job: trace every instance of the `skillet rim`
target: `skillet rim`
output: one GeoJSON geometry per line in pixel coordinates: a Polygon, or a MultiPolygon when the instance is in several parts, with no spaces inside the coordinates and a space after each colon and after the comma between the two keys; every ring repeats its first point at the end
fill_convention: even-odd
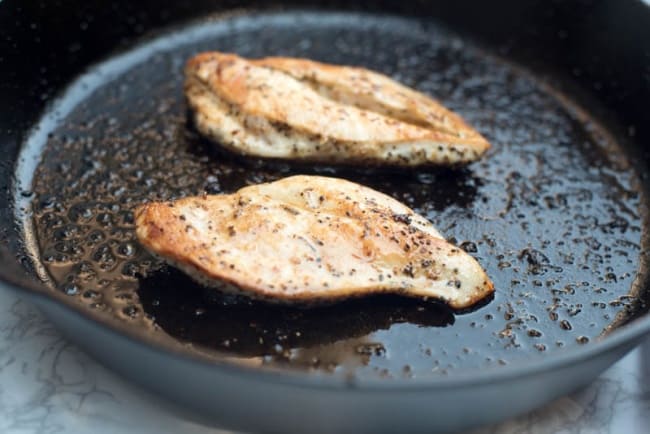
{"type": "MultiPolygon", "coordinates": [[[[136,344],[144,345],[162,357],[167,356],[191,363],[202,369],[217,369],[240,376],[296,387],[308,388],[353,390],[357,392],[386,391],[412,391],[472,387],[510,381],[523,377],[537,375],[600,355],[631,343],[650,332],[650,313],[645,314],[585,345],[563,349],[550,355],[546,354],[528,359],[524,358],[515,361],[506,366],[457,370],[448,375],[411,379],[353,379],[306,371],[248,366],[221,359],[226,353],[211,357],[206,354],[184,351],[181,343],[166,339],[149,338],[151,335],[114,318],[95,315],[89,309],[79,309],[74,300],[41,284],[16,277],[18,266],[12,263],[12,267],[0,268],[0,288],[7,287],[20,293],[25,293],[37,303],[56,303],[70,313],[79,316],[119,338],[125,338],[136,344]]],[[[142,52],[163,49],[170,39],[177,38],[186,43],[194,38],[193,34],[184,35],[175,32],[191,22],[209,24],[215,17],[207,16],[195,20],[158,29],[151,38],[142,38],[121,52],[111,54],[86,67],[70,82],[59,89],[57,95],[43,111],[21,145],[20,154],[29,146],[29,142],[39,140],[33,136],[47,135],[51,130],[46,125],[45,121],[55,125],[57,121],[52,114],[56,113],[57,118],[67,115],[67,109],[62,106],[63,96],[77,90],[78,98],[66,98],[66,105],[74,106],[97,88],[84,82],[90,70],[101,67],[102,75],[119,75],[142,59],[142,52]],[[165,41],[155,40],[156,35],[167,33],[165,41]]],[[[219,15],[219,19],[237,17],[245,13],[250,16],[262,15],[271,16],[283,11],[256,10],[235,10],[219,15]]],[[[20,182],[15,180],[12,189],[14,213],[18,213],[20,182]]],[[[362,15],[372,15],[401,20],[401,15],[366,13],[353,14],[353,18],[362,15]]],[[[346,18],[348,14],[328,10],[327,15],[346,18]]],[[[14,173],[20,172],[23,164],[35,164],[31,162],[22,163],[19,159],[14,173]]],[[[23,227],[30,222],[18,221],[17,226],[23,227]]],[[[648,270],[641,270],[638,275],[648,275],[648,270]]],[[[645,261],[640,254],[640,265],[645,261]]],[[[303,9],[295,12],[310,12],[303,9]]],[[[23,214],[23,218],[32,218],[23,214]]]]}

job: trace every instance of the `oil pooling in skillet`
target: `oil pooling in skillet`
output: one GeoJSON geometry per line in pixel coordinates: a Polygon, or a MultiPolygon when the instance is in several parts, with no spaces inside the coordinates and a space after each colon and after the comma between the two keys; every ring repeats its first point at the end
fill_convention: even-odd
{"type": "Polygon", "coordinates": [[[624,157],[608,158],[607,153],[618,149],[595,124],[578,120],[545,87],[527,75],[436,28],[403,19],[285,13],[269,17],[233,18],[185,28],[198,42],[187,45],[177,38],[155,40],[148,60],[115,77],[93,77],[106,82],[80,103],[49,137],[33,185],[34,224],[41,258],[56,287],[98,315],[118,316],[135,327],[146,327],[192,344],[195,351],[223,350],[244,363],[285,365],[366,376],[400,377],[437,375],[465,368],[494,366],[594,340],[625,306],[638,262],[640,243],[639,193],[624,157]],[[262,305],[208,291],[146,254],[134,239],[132,209],[141,202],[207,193],[231,192],[244,185],[268,181],[300,172],[343,177],[387,193],[431,219],[441,232],[478,259],[496,284],[496,299],[472,312],[456,315],[437,303],[378,297],[312,310],[262,305]],[[243,56],[290,55],[343,64],[357,64],[379,70],[434,96],[461,114],[495,145],[486,159],[460,172],[424,168],[403,173],[302,166],[240,159],[216,151],[189,126],[182,94],[183,61],[200,50],[238,51],[243,56]]]}

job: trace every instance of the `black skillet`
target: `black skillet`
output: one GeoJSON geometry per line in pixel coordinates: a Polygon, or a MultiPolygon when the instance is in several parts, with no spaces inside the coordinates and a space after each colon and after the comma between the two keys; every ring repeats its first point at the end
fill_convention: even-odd
{"type": "Polygon", "coordinates": [[[248,2],[1,2],[0,7],[0,163],[3,282],[39,305],[69,337],[116,371],[223,426],[250,431],[309,432],[342,431],[448,431],[497,420],[528,410],[585,384],[638,343],[650,328],[647,312],[647,145],[650,133],[650,10],[638,1],[517,2],[318,2],[290,6],[248,2]],[[447,237],[479,259],[497,286],[495,298],[467,312],[453,312],[440,304],[390,297],[375,297],[312,310],[273,307],[204,290],[176,271],[150,258],[133,239],[132,207],[143,201],[233,190],[243,185],[275,179],[295,173],[315,173],[352,179],[390,194],[429,217],[447,237]],[[250,56],[291,55],[374,68],[437,97],[483,132],[494,146],[485,159],[462,170],[420,169],[406,172],[290,164],[241,158],[224,152],[201,139],[187,120],[181,87],[183,62],[192,54],[211,48],[250,56]]]}

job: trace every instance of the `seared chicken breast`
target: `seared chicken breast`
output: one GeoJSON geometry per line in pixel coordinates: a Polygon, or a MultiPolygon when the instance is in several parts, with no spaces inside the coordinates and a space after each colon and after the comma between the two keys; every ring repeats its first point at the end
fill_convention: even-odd
{"type": "Polygon", "coordinates": [[[273,158],[353,164],[365,164],[399,166],[433,165],[462,165],[478,159],[490,146],[486,139],[470,127],[457,115],[430,98],[406,87],[383,75],[361,68],[330,65],[302,59],[276,58],[249,60],[230,54],[211,52],[197,55],[187,63],[185,91],[198,131],[230,150],[245,155],[273,158]]]}
{"type": "Polygon", "coordinates": [[[432,224],[401,203],[379,192],[345,180],[315,176],[293,176],[275,182],[245,187],[233,194],[190,197],[171,202],[144,204],[135,211],[137,237],[145,248],[207,285],[274,302],[308,304],[324,303],[376,293],[395,293],[407,296],[438,299],[457,309],[469,307],[493,292],[493,285],[476,260],[464,251],[445,241],[432,224]]]}

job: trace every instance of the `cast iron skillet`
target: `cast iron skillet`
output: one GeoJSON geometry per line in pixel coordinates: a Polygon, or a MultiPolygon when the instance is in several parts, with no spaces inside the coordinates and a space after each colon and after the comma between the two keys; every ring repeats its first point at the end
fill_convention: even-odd
{"type": "Polygon", "coordinates": [[[0,143],[4,150],[1,168],[2,280],[37,303],[64,332],[103,362],[137,382],[223,426],[251,431],[427,431],[460,429],[515,415],[585,384],[639,342],[650,327],[647,315],[647,178],[650,114],[645,105],[650,95],[650,12],[641,2],[490,2],[489,6],[460,2],[374,2],[353,6],[331,2],[279,6],[244,2],[138,3],[3,3],[0,7],[0,143]],[[316,173],[353,179],[391,194],[432,219],[444,234],[479,259],[497,285],[495,298],[467,312],[453,312],[436,303],[378,297],[308,311],[267,306],[206,291],[177,272],[151,259],[133,240],[131,209],[142,201],[225,191],[295,173],[316,173]],[[299,165],[239,158],[204,142],[188,122],[181,93],[182,65],[187,56],[209,48],[254,56],[284,54],[373,67],[431,94],[458,111],[495,144],[486,159],[463,170],[418,169],[410,172],[299,165]]]}

